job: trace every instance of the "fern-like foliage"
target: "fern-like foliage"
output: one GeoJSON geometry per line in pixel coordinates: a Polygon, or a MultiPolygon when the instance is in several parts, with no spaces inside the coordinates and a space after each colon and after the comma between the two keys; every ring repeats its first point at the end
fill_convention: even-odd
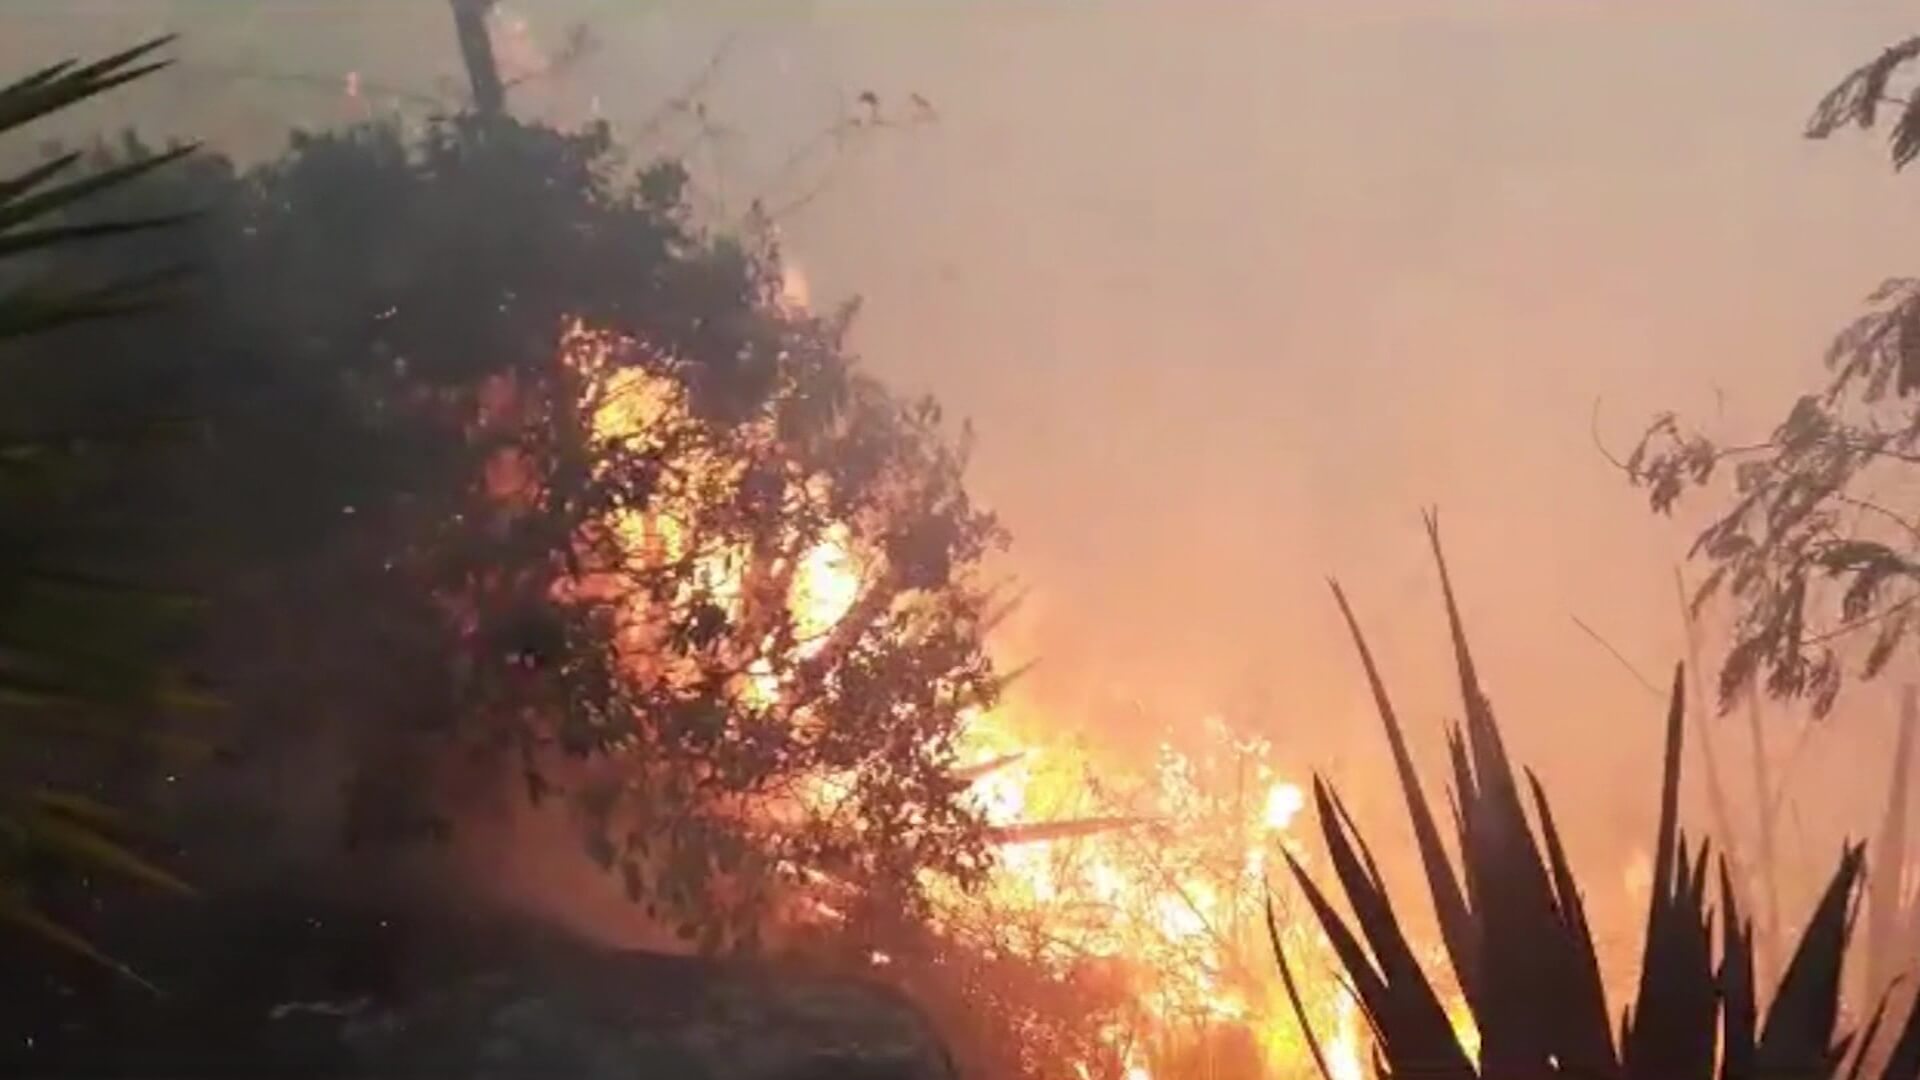
{"type": "MultiPolygon", "coordinates": [[[[1805,698],[1818,716],[1830,711],[1843,685],[1843,661],[1855,661],[1858,678],[1871,680],[1887,669],[1920,627],[1920,529],[1906,473],[1920,463],[1920,279],[1894,276],[1867,296],[1868,309],[1837,334],[1824,356],[1828,375],[1794,401],[1772,433],[1761,438],[1725,440],[1687,429],[1671,414],[1657,416],[1623,466],[1634,483],[1646,489],[1652,510],[1667,514],[1687,494],[1728,476],[1733,490],[1730,504],[1699,534],[1690,555],[1711,567],[1698,589],[1696,608],[1717,597],[1732,601],[1733,639],[1720,670],[1720,703],[1723,709],[1758,685],[1780,698],[1805,698]]],[[[1889,152],[1896,171],[1920,158],[1920,94],[1908,72],[1920,55],[1920,35],[1896,43],[1847,75],[1817,104],[1804,132],[1820,139],[1849,126],[1870,130],[1890,111],[1889,152]]]]}
{"type": "Polygon", "coordinates": [[[1852,71],[1818,103],[1805,128],[1805,135],[1810,138],[1823,138],[1844,126],[1853,125],[1863,129],[1872,129],[1883,109],[1897,106],[1900,113],[1889,134],[1890,149],[1896,168],[1905,167],[1920,151],[1920,93],[1901,97],[1889,93],[1890,83],[1901,68],[1920,56],[1920,36],[1914,36],[1888,47],[1876,57],[1852,71]]]}

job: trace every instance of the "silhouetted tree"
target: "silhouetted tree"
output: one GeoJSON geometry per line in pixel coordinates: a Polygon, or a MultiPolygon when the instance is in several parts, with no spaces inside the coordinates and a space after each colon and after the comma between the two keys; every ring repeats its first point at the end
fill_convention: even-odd
{"type": "MultiPolygon", "coordinates": [[[[416,139],[384,124],[296,139],[285,157],[245,174],[214,158],[150,197],[212,207],[184,237],[143,239],[139,259],[159,266],[188,258],[207,269],[199,297],[138,338],[112,326],[85,331],[98,355],[164,350],[189,377],[151,392],[204,422],[197,452],[155,459],[150,484],[195,508],[196,540],[176,556],[212,599],[208,663],[248,718],[236,749],[289,762],[288,783],[324,778],[315,746],[344,753],[354,772],[348,839],[356,844],[446,830],[460,773],[515,774],[533,799],[560,795],[582,823],[587,853],[624,880],[634,898],[712,948],[750,941],[771,903],[799,892],[882,889],[911,905],[921,872],[977,875],[987,862],[976,817],[949,769],[965,710],[990,704],[999,685],[980,642],[990,611],[977,563],[1002,537],[963,489],[964,446],[950,442],[932,403],[901,401],[859,370],[843,344],[852,308],[822,317],[782,303],[777,249],[703,233],[683,206],[684,172],[671,163],[628,172],[603,127],[573,133],[472,115],[436,120],[416,139]],[[805,625],[808,559],[845,556],[851,590],[826,626],[805,625]]],[[[135,142],[104,160],[142,159],[135,142]]]]}
{"type": "MultiPolygon", "coordinates": [[[[1809,699],[1817,715],[1829,711],[1842,684],[1842,644],[1861,641],[1859,677],[1870,679],[1888,667],[1915,626],[1920,593],[1920,506],[1914,502],[1913,469],[1920,456],[1920,278],[1891,278],[1871,293],[1873,309],[1839,333],[1826,353],[1826,382],[1797,399],[1777,427],[1763,439],[1729,444],[1685,428],[1674,414],[1659,415],[1625,464],[1658,512],[1667,513],[1686,494],[1731,471],[1733,503],[1699,534],[1691,553],[1712,565],[1693,602],[1726,595],[1735,605],[1733,639],[1720,670],[1719,694],[1723,708],[1758,682],[1776,697],[1809,699]]],[[[1906,167],[1920,149],[1920,94],[1892,91],[1897,77],[1920,52],[1920,37],[1896,45],[1849,75],[1819,103],[1805,133],[1819,139],[1849,124],[1870,129],[1889,107],[1898,111],[1889,139],[1894,168],[1906,167]]]]}

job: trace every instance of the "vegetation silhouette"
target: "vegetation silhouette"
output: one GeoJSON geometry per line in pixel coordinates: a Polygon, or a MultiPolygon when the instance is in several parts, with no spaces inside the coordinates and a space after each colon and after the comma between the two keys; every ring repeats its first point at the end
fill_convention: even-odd
{"type": "MultiPolygon", "coordinates": [[[[0,254],[24,275],[0,305],[17,394],[6,408],[5,562],[0,562],[1,916],[98,960],[106,957],[37,902],[46,854],[182,891],[184,883],[111,838],[122,819],[86,793],[97,757],[58,755],[26,723],[139,734],[138,719],[206,700],[182,671],[214,680],[235,719],[220,735],[242,764],[279,777],[336,752],[351,783],[339,838],[355,849],[449,831],[473,774],[569,805],[588,855],[651,911],[708,952],[754,952],[773,904],[829,889],[870,920],[886,909],[911,933],[922,872],[976,880],[992,857],[953,761],[960,723],[1002,689],[982,643],[999,607],[979,565],[1004,535],[964,490],[965,452],[930,401],[902,401],[859,370],[845,343],[853,308],[823,316],[783,302],[776,244],[707,234],[686,208],[684,171],[670,163],[628,170],[604,127],[566,133],[506,118],[497,104],[409,132],[385,123],[296,138],[285,157],[254,169],[134,140],[96,152],[86,178],[59,182],[85,155],[65,152],[0,185],[0,254]],[[833,627],[809,641],[789,601],[800,564],[825,545],[848,554],[859,586],[833,627]],[[647,422],[609,432],[599,422],[624,394],[640,398],[647,422]],[[824,776],[845,786],[825,811],[796,793],[824,776]],[[182,531],[125,531],[159,509],[185,519],[182,531]],[[201,271],[193,294],[169,295],[181,265],[201,271]],[[740,812],[762,804],[803,811],[797,822],[740,812]],[[650,541],[614,525],[655,515],[650,541]]],[[[1539,782],[1516,775],[1474,668],[1433,520],[1429,519],[1467,718],[1448,738],[1460,870],[1449,857],[1377,667],[1336,585],[1385,728],[1445,944],[1482,1038],[1477,1062],[1464,1051],[1409,943],[1372,856],[1328,783],[1313,794],[1350,921],[1291,857],[1290,869],[1339,955],[1376,1038],[1381,1071],[1398,1077],[1618,1077],[1633,1080],[1920,1076],[1920,1016],[1878,975],[1863,1026],[1842,1030],[1843,961],[1865,872],[1864,847],[1848,846],[1770,997],[1756,984],[1753,933],[1723,865],[1717,935],[1706,849],[1678,829],[1684,678],[1674,675],[1641,978],[1616,1030],[1575,879],[1539,782]]],[[[1843,387],[1870,404],[1920,388],[1904,333],[1920,315],[1920,288],[1906,281],[1875,294],[1887,307],[1843,337],[1829,393],[1804,400],[1767,447],[1724,449],[1661,422],[1629,464],[1662,508],[1729,456],[1744,455],[1740,507],[1701,540],[1750,617],[1722,676],[1722,698],[1763,665],[1772,691],[1830,705],[1839,670],[1804,616],[1809,581],[1820,573],[1847,580],[1840,633],[1876,626],[1866,674],[1878,674],[1906,631],[1914,552],[1838,528],[1838,506],[1920,537],[1898,513],[1846,493],[1866,468],[1920,461],[1913,433],[1850,419],[1843,387]]],[[[298,807],[249,802],[261,822],[233,822],[227,781],[195,777],[176,817],[213,880],[259,853],[326,864],[287,841],[298,807]]],[[[88,66],[60,65],[0,91],[0,132],[147,73],[159,41],[88,66]]],[[[1911,42],[1852,76],[1822,106],[1812,131],[1870,122],[1911,42]]],[[[982,957],[945,956],[1043,1027],[1069,1011],[982,957]]],[[[1920,149],[1920,107],[1907,106],[1894,137],[1896,168],[1920,149]]],[[[1897,853],[1907,774],[1897,764],[1883,845],[1897,853]]],[[[1282,982],[1296,980],[1275,932],[1282,982]]]]}
{"type": "MultiPolygon", "coordinates": [[[[1751,867],[1770,889],[1778,886],[1770,834],[1787,799],[1785,781],[1770,781],[1755,691],[1808,702],[1816,720],[1832,710],[1855,660],[1857,679],[1867,682],[1899,668],[1910,646],[1920,588],[1920,520],[1911,499],[1913,469],[1920,454],[1920,280],[1896,276],[1881,283],[1867,298],[1873,308],[1840,331],[1825,353],[1825,382],[1795,400],[1784,419],[1764,439],[1728,440],[1690,429],[1672,412],[1658,415],[1622,465],[1656,512],[1669,513],[1691,494],[1701,495],[1731,471],[1731,499],[1696,537],[1690,554],[1711,568],[1688,599],[1690,620],[1717,597],[1730,602],[1732,639],[1720,666],[1717,697],[1721,712],[1747,698],[1759,805],[1759,856],[1751,867]]],[[[1913,690],[1904,688],[1900,729],[1869,889],[1862,993],[1871,999],[1887,993],[1902,1008],[1913,1001],[1913,987],[1901,982],[1920,946],[1920,910],[1910,889],[1905,839],[1913,754],[1913,690]]],[[[1887,120],[1889,158],[1896,172],[1906,169],[1920,149],[1920,96],[1909,75],[1920,48],[1920,36],[1896,43],[1847,75],[1816,105],[1803,134],[1820,140],[1846,128],[1871,129],[1887,120]]],[[[1760,952],[1777,949],[1777,901],[1768,896],[1760,952]]],[[[1731,876],[1737,893],[1748,883],[1737,862],[1731,876]]],[[[1728,815],[1720,810],[1717,825],[1730,841],[1728,815]]]]}
{"type": "MultiPolygon", "coordinates": [[[[1658,415],[1622,465],[1660,514],[1730,469],[1734,499],[1697,537],[1690,553],[1712,567],[1692,599],[1697,609],[1718,595],[1731,599],[1735,614],[1732,639],[1718,675],[1722,709],[1760,683],[1775,697],[1808,699],[1816,715],[1828,713],[1842,688],[1844,644],[1861,642],[1858,677],[1871,680],[1887,669],[1914,627],[1920,592],[1920,519],[1903,495],[1920,453],[1920,278],[1896,277],[1883,281],[1866,299],[1874,307],[1837,334],[1823,358],[1829,374],[1824,384],[1798,398],[1771,434],[1754,440],[1722,440],[1688,428],[1672,412],[1658,415]]],[[[1894,80],[1920,55],[1920,36],[1898,43],[1849,74],[1819,102],[1805,129],[1807,138],[1824,138],[1845,127],[1872,128],[1890,108],[1898,111],[1888,133],[1894,170],[1903,170],[1920,150],[1920,92],[1893,93],[1894,80]]]]}
{"type": "MultiPolygon", "coordinates": [[[[1841,1076],[1904,1080],[1920,1075],[1920,1012],[1890,1013],[1884,990],[1855,1031],[1842,1028],[1842,969],[1863,881],[1864,845],[1847,845],[1771,995],[1754,980],[1753,929],[1721,864],[1717,933],[1707,841],[1690,842],[1678,822],[1685,688],[1683,670],[1676,666],[1667,717],[1651,890],[1638,983],[1615,1027],[1577,882],[1544,789],[1530,772],[1521,785],[1480,682],[1441,549],[1437,519],[1426,521],[1442,586],[1465,719],[1447,733],[1458,870],[1445,849],[1406,746],[1405,734],[1366,641],[1337,584],[1333,590],[1354,639],[1397,769],[1451,966],[1464,992],[1481,1042],[1477,1062],[1464,1049],[1415,955],[1374,858],[1329,782],[1316,779],[1314,801],[1335,876],[1353,914],[1349,921],[1291,855],[1289,867],[1332,943],[1374,1037],[1377,1069],[1401,1078],[1619,1078],[1625,1080],[1799,1080],[1841,1076]]],[[[1292,990],[1294,975],[1276,932],[1274,946],[1283,982],[1292,990]]],[[[1309,1030],[1314,1055],[1328,1077],[1325,1054],[1309,1030]]]]}
{"type": "MultiPolygon", "coordinates": [[[[102,212],[139,213],[147,200],[209,207],[203,218],[116,259],[203,267],[198,295],[134,328],[91,327],[77,347],[115,356],[142,349],[185,377],[152,393],[201,423],[201,442],[152,465],[146,482],[192,508],[194,542],[173,555],[211,607],[201,658],[235,704],[231,747],[250,760],[296,766],[322,750],[350,758],[354,794],[344,829],[357,848],[445,832],[461,809],[444,801],[486,765],[539,801],[555,794],[579,817],[584,846],[644,904],[712,949],[747,945],[768,905],[810,873],[912,902],[918,871],[977,875],[987,858],[950,766],[963,711],[991,703],[999,684],[981,641],[995,604],[977,566],[1003,535],[964,491],[965,446],[948,438],[933,402],[900,400],[859,370],[843,344],[854,307],[819,316],[782,303],[777,249],[702,233],[679,202],[685,174],[669,162],[628,173],[604,127],[568,134],[498,116],[438,119],[415,138],[386,123],[296,138],[285,157],[244,173],[212,154],[102,212]],[[827,543],[845,550],[858,590],[826,639],[810,642],[789,601],[804,562],[827,543]],[[797,785],[829,776],[849,779],[836,816],[819,812],[775,827],[738,810],[743,800],[790,800],[797,785]],[[622,406],[654,410],[643,427],[611,432],[601,421],[622,406]],[[749,675],[778,693],[744,694],[749,675]]],[[[49,347],[33,357],[51,381],[89,379],[49,347]]],[[[150,159],[137,140],[101,155],[108,167],[150,159]]]]}
{"type": "MultiPolygon", "coordinates": [[[[178,212],[103,217],[80,224],[66,219],[77,206],[109,197],[192,152],[186,147],[78,177],[79,154],[56,155],[0,182],[0,337],[10,401],[0,407],[0,920],[139,979],[45,909],[42,894],[57,881],[102,871],[180,894],[191,891],[179,878],[125,845],[130,823],[124,811],[85,787],[65,784],[56,763],[79,737],[119,744],[127,740],[161,741],[155,715],[193,701],[167,647],[193,602],[158,586],[128,546],[143,538],[140,522],[112,510],[128,458],[161,433],[161,418],[100,393],[75,395],[63,409],[42,398],[22,408],[32,393],[14,350],[27,340],[67,344],[59,331],[133,315],[170,299],[179,267],[158,267],[149,273],[69,279],[47,264],[65,252],[178,227],[186,219],[178,212]]],[[[70,59],[0,87],[0,134],[11,139],[29,125],[161,69],[164,37],[84,65],[70,59]]]]}
{"type": "MultiPolygon", "coordinates": [[[[43,1068],[40,995],[97,1011],[98,1052],[138,1070],[270,1049],[249,1025],[319,968],[384,987],[402,974],[354,946],[356,931],[388,943],[389,909],[362,920],[339,897],[380,884],[338,868],[455,824],[475,773],[571,808],[583,844],[643,908],[706,950],[752,952],[769,904],[830,885],[911,912],[922,872],[972,878],[987,866],[978,823],[949,767],[962,712],[991,704],[1000,682],[980,643],[997,607],[976,566],[1004,534],[965,494],[965,453],[930,400],[902,400],[861,371],[844,343],[855,305],[821,315],[784,302],[778,249],[768,238],[711,236],[684,204],[685,173],[671,162],[629,171],[603,126],[575,133],[472,115],[436,118],[418,135],[384,123],[295,140],[285,157],[250,170],[189,147],[155,150],[136,138],[50,157],[0,189],[7,375],[4,591],[5,772],[0,774],[0,908],[50,941],[104,960],[88,929],[152,963],[155,980],[192,1000],[151,1007],[33,962],[6,975],[28,1067],[43,1068]],[[159,909],[88,873],[50,881],[41,864],[51,855],[184,891],[181,879],[108,839],[121,820],[90,792],[127,794],[213,900],[159,909]],[[54,746],[25,724],[139,736],[147,750],[175,750],[176,729],[133,726],[160,709],[220,705],[206,733],[222,764],[183,770],[170,758],[54,746]],[[849,606],[823,639],[809,640],[788,599],[801,563],[828,542],[854,563],[849,606]],[[819,777],[850,778],[835,804],[771,822],[737,810],[819,777]],[[612,524],[669,505],[677,542],[664,553],[612,524]],[[599,425],[621,394],[652,401],[644,431],[599,425]],[[313,814],[310,797],[349,780],[345,812],[313,814]],[[777,691],[742,694],[745,668],[777,691]],[[343,828],[316,840],[309,817],[343,828]],[[710,571],[725,560],[737,594],[710,571]]],[[[5,130],[152,70],[153,43],[94,65],[58,65],[0,93],[5,130]]],[[[315,1058],[345,1065],[343,1035],[324,1027],[315,1058]]],[[[473,882],[445,880],[435,898],[468,908],[473,882]]],[[[613,960],[638,972],[659,957],[613,960]]]]}

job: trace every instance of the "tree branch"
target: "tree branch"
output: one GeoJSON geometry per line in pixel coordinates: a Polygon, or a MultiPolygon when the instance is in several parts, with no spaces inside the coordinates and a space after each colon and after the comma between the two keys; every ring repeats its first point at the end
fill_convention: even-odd
{"type": "Polygon", "coordinates": [[[498,68],[486,20],[495,0],[450,0],[462,58],[470,80],[475,110],[484,117],[497,117],[505,112],[505,90],[498,68]]]}

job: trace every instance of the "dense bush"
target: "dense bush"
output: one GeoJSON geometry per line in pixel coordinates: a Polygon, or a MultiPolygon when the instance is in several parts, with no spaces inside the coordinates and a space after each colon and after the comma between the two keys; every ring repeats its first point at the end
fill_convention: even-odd
{"type": "MultiPolygon", "coordinates": [[[[974,876],[986,863],[975,820],[948,768],[963,710],[992,702],[998,684],[980,641],[988,600],[976,563],[1002,536],[963,490],[964,447],[950,442],[932,403],[901,401],[860,371],[843,344],[852,309],[821,317],[781,303],[778,252],[769,244],[703,234],[682,203],[684,173],[670,163],[628,172],[605,129],[566,133],[495,117],[438,119],[416,134],[383,123],[295,138],[284,157],[245,171],[212,155],[89,211],[104,216],[186,204],[204,212],[189,228],[131,239],[122,251],[58,253],[49,272],[80,274],[191,263],[201,270],[194,297],[138,324],[92,326],[18,358],[32,391],[7,406],[27,416],[55,401],[121,395],[191,421],[197,440],[149,456],[135,499],[182,509],[189,529],[168,568],[206,593],[211,613],[198,657],[231,702],[230,749],[266,776],[277,760],[287,782],[254,786],[247,818],[270,822],[303,794],[328,800],[330,755],[352,774],[343,828],[354,845],[446,832],[460,815],[459,783],[511,781],[536,798],[559,794],[582,823],[585,848],[654,913],[714,948],[749,940],[780,896],[826,883],[914,900],[920,871],[974,876]],[[803,563],[829,542],[857,569],[850,605],[827,629],[804,627],[792,599],[803,563]],[[642,420],[609,426],[623,395],[648,400],[642,420]],[[838,783],[831,805],[805,791],[838,783]]],[[[307,855],[284,831],[238,840],[245,862],[307,855]]],[[[152,157],[132,138],[96,155],[103,170],[152,157]]],[[[216,805],[213,825],[244,825],[216,805]]]]}

